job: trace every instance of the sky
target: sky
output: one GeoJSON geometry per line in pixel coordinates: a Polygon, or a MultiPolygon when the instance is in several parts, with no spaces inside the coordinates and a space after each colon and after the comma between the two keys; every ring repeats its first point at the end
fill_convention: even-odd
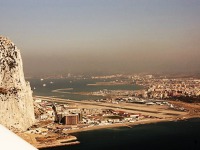
{"type": "Polygon", "coordinates": [[[200,0],[0,0],[0,35],[8,37],[14,42],[21,51],[24,67],[25,75],[63,74],[72,73],[87,73],[91,74],[95,73],[99,74],[110,73],[127,73],[150,72],[200,72],[200,14],[200,0]]]}

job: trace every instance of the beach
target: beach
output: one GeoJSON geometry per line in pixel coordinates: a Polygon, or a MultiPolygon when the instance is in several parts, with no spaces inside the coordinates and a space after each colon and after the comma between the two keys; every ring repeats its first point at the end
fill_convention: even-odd
{"type": "MultiPolygon", "coordinates": [[[[184,111],[179,111],[171,109],[170,109],[166,106],[148,106],[141,104],[120,104],[120,108],[118,104],[102,103],[91,101],[77,101],[57,98],[38,96],[33,98],[37,99],[41,99],[45,101],[63,104],[73,104],[77,106],[79,108],[87,108],[116,109],[120,111],[125,111],[131,113],[140,113],[147,116],[151,116],[152,117],[140,119],[136,121],[132,122],[122,123],[116,123],[105,125],[96,125],[84,127],[77,129],[77,128],[65,131],[66,135],[70,135],[60,139],[58,137],[61,135],[57,134],[49,134],[45,135],[37,134],[20,134],[20,136],[33,145],[38,148],[42,148],[53,147],[69,145],[75,145],[80,143],[78,139],[74,136],[71,135],[72,134],[87,131],[97,130],[109,128],[113,128],[124,127],[133,128],[138,125],[145,124],[152,124],[160,122],[166,122],[177,121],[192,118],[198,118],[200,115],[199,116],[199,111],[195,113],[191,113],[190,109],[191,110],[195,107],[196,110],[200,110],[200,109],[199,105],[192,104],[195,106],[193,108],[191,103],[189,106],[190,110],[184,111]],[[51,140],[44,142],[45,140],[40,140],[42,141],[38,142],[38,138],[48,139],[49,138],[51,140]]],[[[53,128],[60,128],[65,129],[65,126],[59,125],[59,126],[55,124],[53,128]]],[[[184,103],[178,103],[179,105],[183,104],[185,108],[187,105],[184,103]]]]}
{"type": "Polygon", "coordinates": [[[195,118],[191,119],[173,121],[161,122],[146,124],[136,125],[131,128],[129,127],[124,127],[108,128],[96,130],[90,130],[90,131],[71,133],[79,139],[80,143],[81,144],[69,146],[64,146],[52,148],[45,148],[41,150],[66,150],[64,149],[77,150],[83,149],[92,150],[112,149],[119,150],[132,150],[130,149],[139,150],[153,149],[158,150],[170,150],[168,149],[174,150],[178,149],[185,150],[191,149],[194,150],[198,150],[200,147],[200,131],[199,127],[200,123],[200,118],[195,118]]]}
{"type": "MultiPolygon", "coordinates": [[[[120,127],[124,127],[129,129],[133,129],[137,126],[147,124],[155,124],[161,122],[176,122],[180,120],[185,120],[191,118],[198,118],[200,115],[200,105],[195,103],[196,104],[192,104],[182,102],[174,101],[165,101],[170,104],[158,105],[151,105],[135,103],[130,103],[124,102],[114,103],[107,101],[97,101],[96,96],[89,94],[92,92],[102,90],[100,89],[118,90],[118,89],[127,91],[132,89],[133,91],[142,90],[142,87],[138,87],[137,85],[109,85],[88,86],[88,84],[96,83],[95,81],[89,80],[73,81],[61,79],[59,80],[52,80],[41,81],[43,82],[49,82],[53,81],[54,84],[50,84],[45,88],[41,86],[42,82],[38,80],[32,80],[33,86],[36,87],[34,99],[37,100],[45,101],[50,104],[54,103],[57,104],[66,105],[80,109],[85,109],[114,110],[117,112],[125,112],[131,114],[137,114],[145,117],[131,122],[115,123],[104,124],[94,125],[85,125],[83,124],[72,126],[70,130],[70,126],[54,124],[51,120],[51,130],[57,128],[63,130],[67,136],[62,139],[57,138],[62,134],[58,133],[47,133],[46,135],[38,134],[24,134],[25,136],[21,135],[23,138],[33,145],[38,148],[42,148],[72,145],[76,145],[81,143],[78,137],[76,140],[76,134],[88,131],[88,132],[97,131],[108,129],[115,129],[120,127]],[[38,142],[37,137],[40,139],[44,138],[42,141],[38,142]],[[47,138],[46,142],[43,140],[47,138]],[[170,107],[172,103],[173,107],[170,107]],[[66,87],[66,82],[68,83],[66,87]]],[[[42,129],[43,127],[47,128],[49,124],[45,125],[46,126],[41,125],[42,129]]]]}

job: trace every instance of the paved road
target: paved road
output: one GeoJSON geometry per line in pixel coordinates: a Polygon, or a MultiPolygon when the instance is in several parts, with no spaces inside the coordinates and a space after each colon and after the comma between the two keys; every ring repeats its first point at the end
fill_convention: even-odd
{"type": "Polygon", "coordinates": [[[112,109],[129,112],[130,113],[140,113],[140,114],[152,116],[160,118],[164,118],[179,117],[188,113],[186,112],[182,112],[174,110],[168,109],[168,107],[166,106],[157,106],[159,105],[153,106],[148,106],[144,104],[123,103],[115,104],[111,103],[107,103],[91,101],[80,101],[72,100],[57,98],[40,96],[36,96],[35,99],[39,99],[44,100],[51,102],[54,102],[66,104],[75,104],[82,108],[95,108],[112,109]]]}

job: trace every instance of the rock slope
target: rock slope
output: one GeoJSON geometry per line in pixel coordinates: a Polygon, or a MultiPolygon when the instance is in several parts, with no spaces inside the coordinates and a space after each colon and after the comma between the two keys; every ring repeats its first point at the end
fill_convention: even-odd
{"type": "Polygon", "coordinates": [[[25,130],[33,124],[35,120],[34,114],[34,110],[32,94],[31,88],[29,83],[25,81],[24,77],[22,61],[20,52],[18,48],[7,38],[0,36],[0,124],[1,124],[9,128],[9,129],[16,128],[21,130],[25,130]]]}

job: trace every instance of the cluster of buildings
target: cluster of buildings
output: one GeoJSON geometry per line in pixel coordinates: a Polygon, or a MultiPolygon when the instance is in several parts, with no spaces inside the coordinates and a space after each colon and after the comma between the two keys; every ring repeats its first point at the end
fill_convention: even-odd
{"type": "Polygon", "coordinates": [[[78,109],[76,105],[58,104],[50,102],[39,100],[41,99],[36,99],[35,101],[36,115],[36,119],[41,120],[52,120],[58,123],[68,125],[75,125],[81,122],[82,118],[81,109],[78,109]]]}
{"type": "MultiPolygon", "coordinates": [[[[150,116],[144,116],[140,114],[127,113],[127,112],[110,109],[92,108],[79,108],[79,107],[75,105],[61,104],[44,101],[39,100],[35,100],[35,106],[38,110],[36,111],[37,115],[36,116],[38,121],[47,120],[51,120],[58,123],[59,124],[70,126],[76,126],[76,129],[78,126],[82,127],[82,126],[86,127],[88,126],[103,125],[107,125],[115,123],[124,123],[137,121],[144,118],[148,117],[150,116]]],[[[71,129],[71,128],[72,127],[68,128],[71,129]]]]}
{"type": "Polygon", "coordinates": [[[119,74],[115,74],[113,75],[98,76],[92,76],[92,79],[106,79],[119,78],[123,77],[125,75],[119,74]]]}
{"type": "Polygon", "coordinates": [[[101,125],[107,125],[115,123],[124,123],[137,121],[145,117],[140,114],[133,114],[122,111],[115,110],[111,109],[100,109],[98,110],[101,112],[92,114],[84,115],[83,119],[83,123],[86,124],[90,125],[88,126],[101,125]]]}
{"type": "Polygon", "coordinates": [[[200,99],[200,79],[191,78],[187,77],[183,78],[160,76],[158,76],[141,74],[139,75],[126,75],[128,76],[123,75],[101,76],[97,78],[111,78],[118,79],[122,78],[126,81],[131,79],[134,84],[140,85],[144,87],[144,88],[145,89],[132,91],[133,90],[108,90],[106,89],[98,91],[92,92],[91,91],[91,95],[103,96],[106,98],[99,100],[95,101],[116,103],[117,104],[121,102],[136,103],[151,105],[157,104],[158,105],[169,105],[170,107],[174,107],[167,103],[169,102],[163,101],[164,100],[173,99],[177,99],[186,101],[191,102],[197,101],[197,103],[200,99]]]}
{"type": "Polygon", "coordinates": [[[147,88],[143,93],[137,94],[137,92],[135,96],[139,96],[145,98],[163,99],[167,99],[175,97],[199,97],[200,95],[200,81],[199,79],[187,78],[169,78],[163,77],[155,78],[151,75],[146,75],[148,76],[138,77],[140,76],[134,77],[133,76],[134,81],[136,84],[141,85],[147,88]]]}
{"type": "Polygon", "coordinates": [[[108,98],[109,94],[111,96],[117,96],[126,95],[130,95],[134,93],[134,91],[130,90],[112,90],[105,89],[101,90],[89,93],[92,95],[101,96],[107,96],[108,98]]]}
{"type": "MultiPolygon", "coordinates": [[[[105,89],[89,93],[92,95],[104,96],[104,98],[94,101],[98,102],[118,104],[123,103],[135,103],[149,105],[166,105],[170,108],[177,109],[171,104],[164,100],[169,99],[176,97],[188,97],[200,97],[200,80],[191,78],[177,78],[155,77],[152,75],[137,75],[129,76],[114,75],[110,76],[105,76],[93,77],[94,79],[98,79],[123,78],[126,82],[131,79],[133,83],[145,87],[144,89],[140,90],[109,90],[105,89]]],[[[100,125],[107,125],[117,123],[125,123],[137,121],[146,118],[153,117],[151,116],[146,116],[139,114],[134,114],[122,111],[111,109],[106,109],[99,107],[84,107],[80,105],[70,104],[62,104],[49,102],[36,99],[35,102],[35,107],[36,109],[35,114],[36,118],[40,121],[45,120],[50,120],[55,122],[61,125],[65,125],[65,129],[71,129],[75,128],[77,129],[85,127],[100,125]]],[[[183,107],[180,111],[185,111],[183,107]]]]}

